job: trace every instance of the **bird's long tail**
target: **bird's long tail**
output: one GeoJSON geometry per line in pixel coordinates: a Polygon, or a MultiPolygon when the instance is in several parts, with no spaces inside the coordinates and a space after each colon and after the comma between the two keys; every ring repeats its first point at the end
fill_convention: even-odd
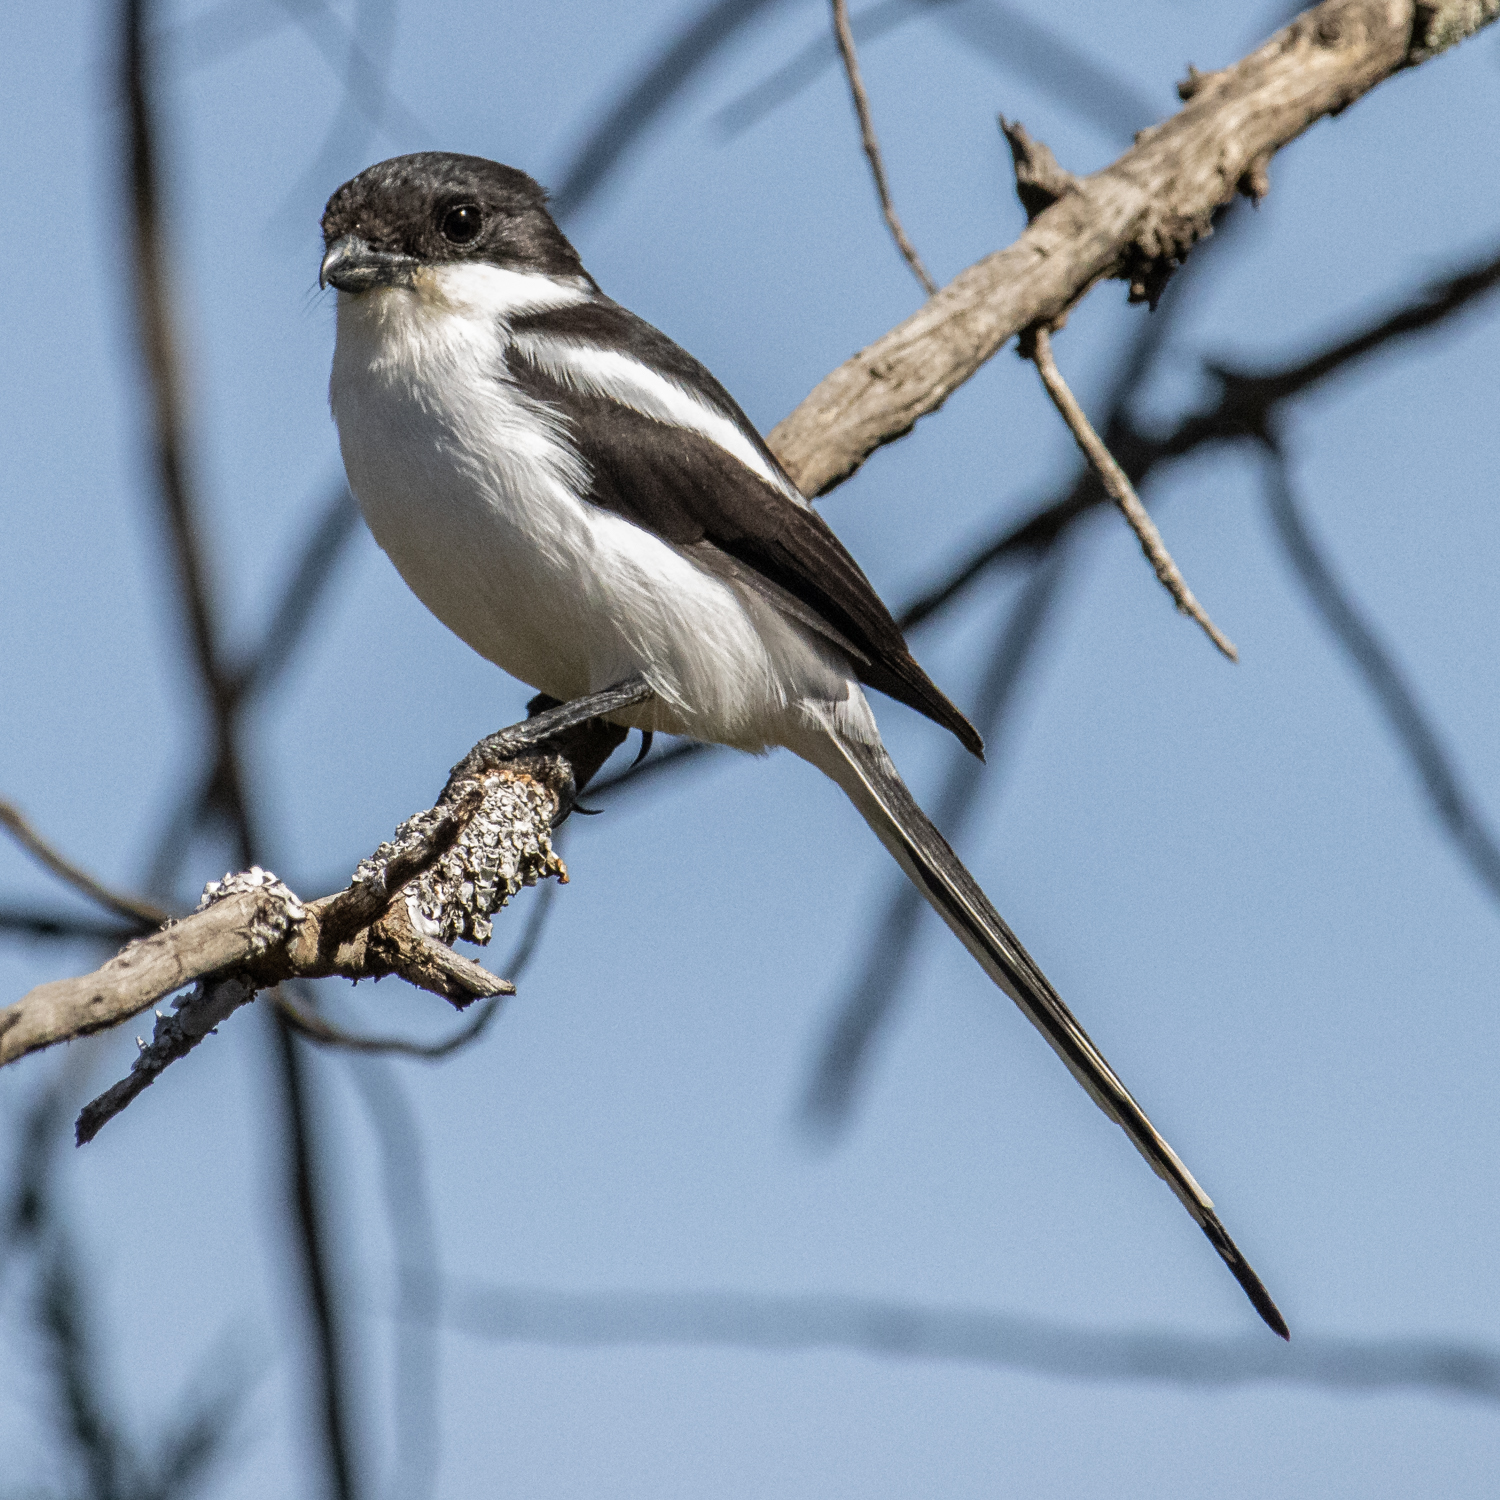
{"type": "Polygon", "coordinates": [[[797,749],[839,784],[918,889],[998,985],[1010,995],[1100,1107],[1118,1123],[1155,1172],[1170,1185],[1228,1267],[1268,1326],[1283,1338],[1290,1337],[1286,1323],[1259,1278],[1224,1229],[1209,1198],[1134,1099],[952,849],[914,800],[882,745],[854,743],[830,727],[826,739],[797,749]]]}

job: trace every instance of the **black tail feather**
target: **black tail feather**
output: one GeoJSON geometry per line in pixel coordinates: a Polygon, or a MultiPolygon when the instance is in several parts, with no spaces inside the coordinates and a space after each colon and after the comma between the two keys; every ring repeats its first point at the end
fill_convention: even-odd
{"type": "Polygon", "coordinates": [[[920,891],[1000,987],[1011,996],[1101,1108],[1120,1125],[1154,1171],[1168,1183],[1208,1238],[1267,1325],[1284,1339],[1290,1337],[1287,1325],[1265,1288],[1222,1225],[1210,1199],[1145,1114],[974,879],[912,797],[882,746],[851,743],[836,735],[832,738],[842,765],[818,762],[845,790],[920,891]]]}

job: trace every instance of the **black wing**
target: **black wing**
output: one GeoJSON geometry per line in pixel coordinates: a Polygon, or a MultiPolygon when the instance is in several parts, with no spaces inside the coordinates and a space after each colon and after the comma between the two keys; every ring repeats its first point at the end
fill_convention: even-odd
{"type": "MultiPolygon", "coordinates": [[[[694,430],[654,418],[594,390],[583,390],[551,373],[548,364],[525,357],[525,338],[508,359],[510,376],[525,392],[559,412],[592,476],[591,501],[686,551],[708,569],[754,587],[775,605],[844,648],[862,682],[918,710],[952,732],[972,753],[983,757],[980,735],[913,659],[898,626],[865,575],[822,518],[805,503],[798,503],[710,438],[694,430]]],[[[744,413],[708,371],[667,337],[618,305],[604,299],[518,318],[512,325],[514,334],[619,352],[676,384],[738,427],[779,475],[783,472],[744,413]]]]}

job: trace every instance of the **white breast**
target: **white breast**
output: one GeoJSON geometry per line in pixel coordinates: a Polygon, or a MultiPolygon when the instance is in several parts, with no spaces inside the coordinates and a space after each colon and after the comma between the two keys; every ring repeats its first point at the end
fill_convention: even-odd
{"type": "Polygon", "coordinates": [[[381,288],[356,296],[340,293],[331,400],[348,477],[375,538],[420,599],[473,649],[530,685],[565,700],[644,672],[658,694],[641,723],[750,749],[785,741],[788,715],[801,699],[846,700],[851,685],[847,670],[826,647],[745,592],[714,578],[647,531],[582,500],[588,476],[559,419],[511,384],[504,364],[510,317],[587,298],[587,288],[472,264],[422,272],[417,288],[381,288]]]}

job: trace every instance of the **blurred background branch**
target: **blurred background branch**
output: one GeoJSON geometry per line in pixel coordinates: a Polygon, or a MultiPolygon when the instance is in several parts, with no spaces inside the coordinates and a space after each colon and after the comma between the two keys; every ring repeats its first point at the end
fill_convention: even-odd
{"type": "Polygon", "coordinates": [[[1262,1382],[1306,1384],[1334,1390],[1371,1392],[1403,1387],[1500,1403],[1500,1350],[1438,1339],[1350,1339],[1301,1334],[1288,1345],[1271,1346],[1267,1340],[1196,1337],[1152,1330],[1106,1331],[969,1309],[942,1309],[881,1300],[833,1296],[771,1297],[713,1293],[575,1293],[450,1281],[444,1291],[443,1327],[475,1339],[565,1346],[702,1345],[780,1351],[832,1348],[904,1360],[955,1360],[1018,1370],[1063,1380],[1164,1382],[1211,1388],[1262,1382]]]}
{"type": "MultiPolygon", "coordinates": [[[[0,1283],[29,1280],[27,1301],[43,1379],[38,1419],[52,1425],[60,1467],[72,1493],[94,1500],[175,1500],[200,1492],[216,1467],[223,1465],[241,1419],[250,1384],[237,1358],[221,1346],[212,1365],[204,1364],[162,1434],[144,1445],[130,1435],[105,1384],[106,1366],[92,1328],[96,1315],[90,1274],[76,1236],[56,1197],[54,1162],[84,1070],[75,1056],[35,1093],[15,1124],[9,1190],[0,1219],[0,1283]]],[[[0,1477],[0,1494],[21,1496],[9,1474],[0,1477]]]]}
{"type": "MultiPolygon", "coordinates": [[[[176,567],[176,583],[197,681],[208,708],[211,724],[203,806],[228,825],[237,869],[268,859],[263,838],[252,818],[240,750],[241,719],[234,675],[222,659],[198,506],[189,481],[190,450],[181,365],[171,307],[164,210],[161,202],[160,133],[153,94],[155,78],[148,50],[149,18],[146,0],[122,0],[119,79],[126,104],[125,179],[128,192],[137,330],[153,417],[151,434],[163,526],[176,567]]],[[[357,1491],[344,1345],[326,1241],[308,1077],[291,1029],[278,1016],[273,1024],[273,1051],[279,1068],[280,1114],[286,1132],[286,1186],[312,1338],[310,1350],[327,1488],[339,1500],[355,1500],[357,1491]]],[[[151,888],[167,885],[160,855],[151,888]]]]}

